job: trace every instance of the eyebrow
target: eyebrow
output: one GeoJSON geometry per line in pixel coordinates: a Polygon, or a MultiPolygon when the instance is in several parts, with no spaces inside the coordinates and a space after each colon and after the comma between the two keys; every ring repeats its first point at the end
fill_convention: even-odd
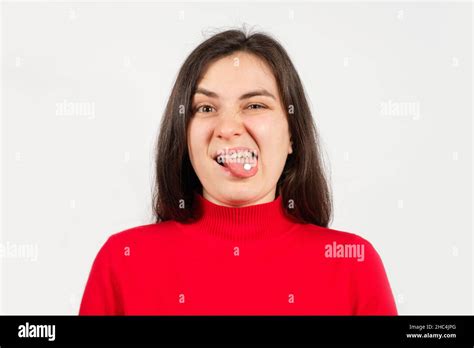
{"type": "MultiPolygon", "coordinates": [[[[271,93],[265,89],[260,89],[252,91],[251,91],[244,94],[239,97],[239,101],[240,100],[248,99],[255,96],[265,96],[270,97],[276,100],[276,97],[271,93]]],[[[197,88],[195,94],[203,94],[209,97],[214,98],[219,98],[218,94],[204,88],[200,87],[201,88],[197,88]]]]}

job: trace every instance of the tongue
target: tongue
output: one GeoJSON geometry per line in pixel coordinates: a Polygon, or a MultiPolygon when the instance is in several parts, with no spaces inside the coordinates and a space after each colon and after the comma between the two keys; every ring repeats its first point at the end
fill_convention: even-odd
{"type": "Polygon", "coordinates": [[[248,163],[247,162],[247,167],[249,165],[251,166],[250,170],[245,170],[244,167],[245,163],[232,162],[228,162],[224,163],[225,167],[229,169],[232,174],[237,177],[246,178],[254,176],[257,172],[258,170],[257,161],[254,162],[248,163]]]}

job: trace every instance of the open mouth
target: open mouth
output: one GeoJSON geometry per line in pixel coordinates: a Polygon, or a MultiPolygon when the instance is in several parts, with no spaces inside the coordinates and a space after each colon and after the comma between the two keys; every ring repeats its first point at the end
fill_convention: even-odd
{"type": "Polygon", "coordinates": [[[246,147],[234,147],[220,150],[213,156],[214,161],[221,166],[226,175],[231,175],[226,177],[245,179],[250,178],[256,175],[258,171],[258,158],[259,158],[257,150],[246,147]]]}

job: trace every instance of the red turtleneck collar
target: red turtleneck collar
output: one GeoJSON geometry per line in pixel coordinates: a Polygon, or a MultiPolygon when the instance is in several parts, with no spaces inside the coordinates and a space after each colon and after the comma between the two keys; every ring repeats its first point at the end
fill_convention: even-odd
{"type": "Polygon", "coordinates": [[[282,198],[280,195],[271,202],[242,207],[231,207],[219,205],[212,202],[205,198],[200,193],[194,193],[195,201],[195,209],[199,219],[192,224],[200,231],[207,233],[213,237],[228,240],[241,242],[270,239],[280,236],[298,223],[287,214],[283,206],[282,198]]]}

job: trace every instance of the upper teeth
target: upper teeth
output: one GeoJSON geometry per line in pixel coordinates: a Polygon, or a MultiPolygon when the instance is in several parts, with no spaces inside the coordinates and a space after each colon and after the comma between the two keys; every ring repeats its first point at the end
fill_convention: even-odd
{"type": "Polygon", "coordinates": [[[220,153],[217,158],[218,161],[222,161],[225,159],[229,160],[233,160],[243,158],[256,158],[256,155],[254,151],[250,151],[247,150],[243,151],[232,151],[231,150],[232,154],[220,153]]]}

